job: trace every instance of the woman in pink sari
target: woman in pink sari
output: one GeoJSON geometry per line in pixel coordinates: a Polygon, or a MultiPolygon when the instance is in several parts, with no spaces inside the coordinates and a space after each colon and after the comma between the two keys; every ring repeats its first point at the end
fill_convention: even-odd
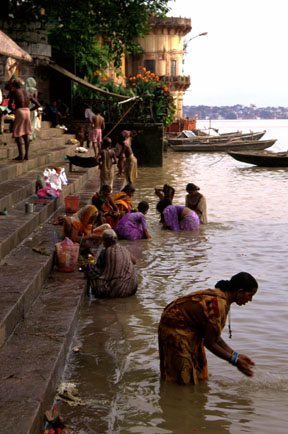
{"type": "Polygon", "coordinates": [[[120,220],[117,225],[115,230],[119,238],[120,239],[124,239],[132,241],[142,239],[152,239],[148,231],[147,223],[144,215],[148,212],[149,204],[145,201],[139,202],[137,209],[139,210],[136,212],[130,212],[124,215],[120,220]]]}
{"type": "Polygon", "coordinates": [[[162,211],[162,220],[163,228],[168,229],[174,231],[195,231],[199,229],[200,224],[200,220],[196,212],[184,206],[180,205],[167,205],[162,211]]]}

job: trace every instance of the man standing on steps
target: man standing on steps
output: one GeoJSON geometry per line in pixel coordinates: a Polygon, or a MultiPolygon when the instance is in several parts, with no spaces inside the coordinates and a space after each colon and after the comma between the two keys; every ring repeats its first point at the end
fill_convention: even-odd
{"type": "Polygon", "coordinates": [[[24,83],[19,79],[14,79],[11,84],[11,89],[10,93],[9,108],[15,111],[15,120],[13,126],[13,137],[15,138],[18,149],[18,156],[14,160],[23,161],[22,140],[24,141],[25,151],[24,159],[27,160],[29,159],[29,137],[32,133],[31,123],[30,118],[30,110],[34,110],[40,107],[39,102],[33,97],[29,97],[26,91],[23,86],[24,83]],[[35,105],[29,110],[29,105],[30,101],[35,105]]]}
{"type": "Polygon", "coordinates": [[[92,143],[93,148],[94,150],[95,156],[97,159],[100,153],[102,140],[102,133],[105,128],[105,122],[104,117],[100,114],[99,110],[95,110],[95,114],[91,117],[91,122],[89,134],[89,139],[92,143]]]}

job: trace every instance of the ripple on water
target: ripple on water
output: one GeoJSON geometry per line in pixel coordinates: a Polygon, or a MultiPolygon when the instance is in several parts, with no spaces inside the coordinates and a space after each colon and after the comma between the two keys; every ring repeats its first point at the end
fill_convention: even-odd
{"type": "Polygon", "coordinates": [[[64,416],[74,427],[77,433],[182,433],[240,434],[240,432],[268,434],[286,434],[288,421],[286,408],[288,383],[286,374],[288,352],[286,335],[288,302],[286,254],[288,241],[287,228],[288,212],[287,189],[288,170],[267,170],[239,164],[227,155],[170,153],[165,156],[163,168],[139,168],[135,201],[148,200],[151,205],[147,218],[153,241],[123,242],[136,257],[139,276],[139,288],[135,296],[128,299],[94,301],[83,305],[81,325],[76,342],[81,345],[80,352],[73,355],[65,376],[79,385],[79,392],[86,405],[78,409],[65,408],[64,416]],[[210,379],[208,384],[185,388],[160,383],[157,338],[157,328],[163,307],[175,298],[191,291],[212,287],[221,279],[227,279],[239,271],[248,271],[258,279],[259,289],[252,302],[243,307],[233,305],[231,310],[233,337],[229,341],[226,327],[223,332],[223,337],[231,347],[248,355],[256,362],[254,379],[247,379],[237,369],[208,353],[210,379]],[[153,188],[170,182],[176,189],[175,203],[183,204],[185,199],[185,187],[188,182],[196,182],[207,199],[209,224],[197,234],[162,231],[159,225],[159,216],[155,211],[157,200],[153,188]]]}

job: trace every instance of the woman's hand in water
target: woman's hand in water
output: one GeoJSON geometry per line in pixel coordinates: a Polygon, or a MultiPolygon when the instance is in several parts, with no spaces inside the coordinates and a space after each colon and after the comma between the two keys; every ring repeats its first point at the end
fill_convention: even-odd
{"type": "Polygon", "coordinates": [[[251,377],[254,375],[253,368],[255,365],[255,363],[247,356],[239,353],[237,363],[236,365],[240,372],[249,377],[251,377]]]}

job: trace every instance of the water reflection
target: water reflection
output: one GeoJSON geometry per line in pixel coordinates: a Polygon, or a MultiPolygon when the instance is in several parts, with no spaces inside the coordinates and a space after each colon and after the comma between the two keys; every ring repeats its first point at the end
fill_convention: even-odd
{"type": "MultiPolygon", "coordinates": [[[[287,186],[288,170],[267,170],[247,166],[227,156],[170,153],[165,156],[163,168],[139,168],[135,204],[142,199],[148,200],[150,208],[147,218],[153,240],[147,241],[124,243],[138,259],[137,265],[140,282],[136,295],[128,299],[99,300],[84,304],[77,338],[82,346],[80,353],[73,355],[66,372],[66,379],[77,383],[85,406],[74,408],[63,406],[63,414],[77,434],[104,433],[172,433],[179,434],[209,432],[215,434],[238,433],[286,434],[288,421],[286,405],[288,385],[287,365],[288,351],[286,335],[288,302],[287,287],[287,233],[288,213],[287,186]],[[191,291],[211,287],[220,279],[227,278],[239,271],[248,271],[259,280],[259,290],[253,302],[242,308],[236,306],[232,308],[233,339],[229,344],[234,348],[250,356],[256,363],[255,377],[251,380],[244,377],[233,367],[208,353],[210,379],[208,384],[192,387],[184,387],[160,384],[157,339],[157,328],[163,307],[175,298],[191,291]],[[166,182],[176,187],[175,204],[184,204],[186,183],[195,181],[207,199],[209,224],[197,234],[173,233],[161,230],[155,207],[157,200],[153,188],[166,182]]],[[[227,340],[227,329],[222,336],[227,340]]]]}
{"type": "MultiPolygon", "coordinates": [[[[225,412],[221,408],[228,404],[227,397],[218,396],[216,402],[213,402],[214,396],[211,389],[208,384],[199,385],[191,387],[184,387],[168,384],[161,384],[160,391],[160,399],[159,401],[162,412],[163,422],[159,425],[168,433],[177,433],[186,434],[206,432],[221,434],[230,433],[230,427],[232,422],[227,417],[225,412]]],[[[230,400],[229,406],[233,403],[230,400]]]]}

